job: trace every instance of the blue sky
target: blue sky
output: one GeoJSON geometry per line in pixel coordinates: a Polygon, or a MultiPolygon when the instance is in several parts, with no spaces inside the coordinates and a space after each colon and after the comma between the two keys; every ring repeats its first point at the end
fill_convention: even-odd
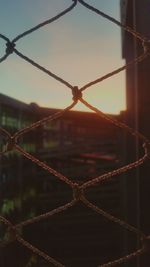
{"type": "MultiPolygon", "coordinates": [[[[124,61],[121,58],[121,37],[120,28],[100,17],[78,4],[76,8],[64,17],[53,23],[33,33],[18,41],[16,46],[18,50],[40,64],[66,80],[73,85],[82,86],[86,83],[99,77],[123,65],[124,61]]],[[[43,106],[63,108],[71,103],[71,94],[70,90],[56,81],[24,61],[14,54],[11,54],[6,61],[0,64],[0,92],[21,100],[28,103],[35,102],[43,106]]],[[[11,39],[17,35],[43,21],[55,15],[71,4],[72,0],[0,0],[0,32],[11,39]]],[[[125,109],[125,85],[124,72],[97,85],[93,86],[85,91],[84,98],[100,109],[106,112],[117,112],[121,109],[125,109]]],[[[119,0],[86,0],[86,2],[91,4],[106,13],[120,20],[119,7],[119,0]]],[[[2,56],[5,49],[5,42],[0,39],[0,56],[2,56]]],[[[84,110],[84,106],[78,105],[78,109],[84,110]]]]}

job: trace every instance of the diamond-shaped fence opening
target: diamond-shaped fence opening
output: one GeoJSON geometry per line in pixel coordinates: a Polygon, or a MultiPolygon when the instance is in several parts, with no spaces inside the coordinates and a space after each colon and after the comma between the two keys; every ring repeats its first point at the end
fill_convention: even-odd
{"type": "MultiPolygon", "coordinates": [[[[28,122],[24,125],[16,125],[16,132],[12,132],[7,129],[1,129],[1,157],[5,156],[14,150],[18,157],[18,163],[21,169],[23,161],[28,160],[42,170],[54,176],[68,187],[72,193],[71,199],[64,204],[39,215],[35,215],[35,210],[26,205],[26,199],[29,198],[34,203],[35,200],[36,188],[31,188],[28,195],[22,191],[22,202],[18,199],[14,199],[13,205],[9,198],[5,200],[9,202],[8,208],[13,211],[18,212],[22,209],[30,210],[29,216],[16,223],[15,216],[11,223],[7,214],[6,206],[3,202],[3,212],[0,218],[2,229],[6,226],[6,229],[1,245],[5,247],[5,254],[7,250],[13,250],[20,246],[31,253],[26,262],[26,266],[40,266],[37,259],[41,259],[41,266],[56,266],[60,267],[67,266],[80,266],[81,261],[84,267],[84,257],[90,258],[90,246],[94,246],[93,253],[95,253],[96,262],[88,266],[94,266],[101,263],[101,267],[117,266],[135,258],[149,250],[149,237],[133,226],[102,209],[97,201],[93,202],[88,195],[92,186],[98,189],[93,194],[103,194],[104,181],[116,179],[116,176],[135,168],[143,164],[149,156],[149,140],[141,134],[135,131],[126,125],[106,115],[89,103],[84,100],[84,91],[89,87],[113,76],[132,65],[145,59],[149,54],[149,40],[134,30],[126,26],[82,0],[73,0],[68,8],[64,10],[59,14],[17,36],[12,40],[0,33],[1,40],[6,43],[6,48],[0,59],[1,63],[9,57],[12,53],[19,57],[53,78],[67,87],[72,91],[72,103],[63,110],[47,117],[41,118],[36,122],[28,122]],[[115,70],[86,84],[80,88],[70,83],[44,67],[37,63],[17,49],[17,42],[22,39],[27,35],[57,20],[75,8],[78,4],[100,16],[101,16],[130,33],[133,37],[137,39],[143,48],[141,54],[126,65],[115,70]],[[21,145],[22,139],[26,140],[28,134],[32,132],[34,140],[34,135],[32,130],[38,127],[42,127],[51,121],[52,122],[57,118],[63,118],[64,114],[73,108],[79,101],[91,111],[94,111],[98,116],[114,126],[122,129],[140,140],[143,146],[143,155],[137,161],[121,167],[117,169],[113,168],[107,173],[101,174],[99,169],[96,177],[89,176],[90,179],[79,181],[74,180],[69,176],[58,171],[54,163],[52,166],[37,158],[34,146],[24,147],[21,145]],[[99,227],[98,221],[102,216],[101,222],[108,225],[108,232],[104,233],[102,224],[101,227],[104,247],[105,245],[105,237],[109,238],[109,232],[116,233],[119,226],[135,235],[141,241],[141,245],[139,249],[131,252],[129,255],[123,255],[120,251],[120,258],[116,259],[112,257],[108,260],[106,254],[106,264],[102,261],[97,248],[95,246],[95,239],[92,233],[93,229],[88,229],[81,220],[84,216],[87,217],[87,221],[94,219],[94,213],[96,218],[94,227],[99,227]],[[50,249],[45,247],[43,242],[43,247],[39,245],[41,232],[37,226],[45,223],[45,231],[43,234],[53,245],[50,249]],[[67,226],[70,210],[74,210],[74,215],[72,214],[73,223],[67,226]],[[77,207],[81,205],[86,207],[87,213],[82,212],[82,216],[80,215],[81,211],[77,207]],[[82,248],[84,243],[86,247],[86,256],[80,248],[79,242],[82,248]],[[80,264],[77,260],[76,252],[80,254],[81,258],[80,264]],[[27,227],[33,228],[28,237],[27,227]],[[64,239],[60,238],[66,233],[66,241],[63,245],[64,239]],[[73,260],[69,262],[69,257],[75,259],[73,264],[73,260]],[[37,240],[33,243],[34,234],[37,240]],[[4,140],[5,137],[6,144],[3,146],[4,140]],[[64,254],[68,260],[63,259],[64,254]],[[63,246],[69,246],[64,249],[63,246]],[[48,219],[50,223],[46,223],[48,219]],[[70,231],[69,227],[73,227],[70,231]],[[83,243],[80,241],[84,239],[83,243]],[[90,242],[89,246],[86,245],[90,242]]],[[[53,180],[46,185],[54,188],[58,186],[53,180]]],[[[75,149],[77,145],[71,148],[75,149]]],[[[111,192],[108,192],[107,198],[111,192]]],[[[34,171],[34,167],[30,172],[34,171]]],[[[56,197],[60,197],[59,193],[56,197]]],[[[20,180],[21,174],[18,177],[20,180]]],[[[113,237],[110,242],[113,242],[113,237]]]]}

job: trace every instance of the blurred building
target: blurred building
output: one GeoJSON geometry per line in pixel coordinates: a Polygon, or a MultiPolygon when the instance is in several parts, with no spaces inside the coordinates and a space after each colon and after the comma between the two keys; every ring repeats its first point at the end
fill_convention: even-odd
{"type": "MultiPolygon", "coordinates": [[[[37,114],[33,112],[32,108],[24,103],[17,100],[4,95],[0,94],[0,114],[1,112],[0,121],[0,127],[3,128],[12,134],[21,129],[29,125],[38,119],[37,114]]],[[[17,187],[22,184],[21,180],[22,174],[27,176],[26,171],[26,167],[24,171],[22,169],[22,162],[23,160],[19,153],[15,151],[9,151],[5,156],[1,158],[0,172],[1,176],[0,183],[0,194],[1,200],[3,196],[12,198],[11,197],[16,194],[17,187]]],[[[27,135],[22,139],[18,141],[22,141],[22,148],[29,152],[35,153],[37,149],[35,141],[35,136],[32,131],[30,134],[30,140],[27,135]]],[[[1,132],[0,135],[0,150],[3,151],[7,145],[7,136],[1,132]]],[[[33,168],[31,167],[30,171],[32,172],[33,168]]],[[[18,189],[20,192],[20,187],[18,189]]]]}
{"type": "MultiPolygon", "coordinates": [[[[81,183],[88,180],[119,167],[121,163],[121,144],[122,132],[103,119],[93,113],[85,112],[68,111],[59,118],[46,123],[23,135],[18,141],[20,145],[26,152],[30,153],[46,163],[72,180],[81,183]]],[[[67,266],[95,266],[121,256],[122,244],[122,229],[98,215],[79,203],[77,206],[63,213],[53,216],[52,218],[30,226],[24,230],[25,237],[33,244],[40,248],[67,266]]],[[[0,180],[0,184],[1,214],[9,218],[14,222],[18,222],[56,208],[72,200],[72,190],[57,178],[22,156],[17,151],[11,151],[1,157],[0,180]]],[[[58,109],[42,108],[33,103],[28,105],[4,95],[0,94],[0,103],[1,117],[0,126],[9,132],[13,133],[43,118],[56,113],[58,109]]],[[[121,183],[119,177],[87,190],[87,198],[101,208],[109,212],[114,216],[121,217],[122,208],[121,183]]],[[[15,262],[18,249],[17,244],[2,250],[1,257],[1,266],[4,267],[10,266],[10,260],[15,262]]],[[[30,257],[24,249],[19,252],[21,256],[18,260],[18,267],[24,267],[30,257]]],[[[1,145],[1,150],[3,150],[7,142],[6,137],[1,133],[0,137],[1,145]]],[[[39,263],[40,267],[45,266],[44,263],[39,263]]],[[[114,117],[119,119],[119,115],[114,117]]],[[[39,266],[37,262],[35,266],[39,266]]]]}
{"type": "MultiPolygon", "coordinates": [[[[150,89],[149,91],[150,83],[150,57],[147,57],[146,59],[139,63],[132,66],[126,70],[126,89],[127,105],[126,120],[127,124],[137,131],[143,133],[146,137],[150,139],[150,126],[149,122],[150,106],[150,89]]],[[[147,204],[149,202],[150,190],[150,184],[149,180],[150,166],[148,160],[143,166],[129,173],[125,178],[126,212],[125,211],[126,218],[130,223],[140,229],[147,234],[150,234],[149,229],[150,223],[149,208],[147,204]]],[[[150,18],[149,14],[150,0],[121,0],[121,15],[122,23],[134,29],[145,37],[150,38],[150,18]]],[[[129,33],[123,30],[122,33],[122,47],[123,57],[127,63],[131,61],[143,52],[142,44],[129,33]]],[[[126,162],[131,162],[136,160],[142,154],[141,147],[139,140],[126,136],[126,162]]],[[[141,259],[137,261],[137,266],[142,266],[146,267],[150,266],[150,258],[145,255],[145,257],[141,257],[141,259]]],[[[136,240],[136,244],[129,239],[127,242],[128,251],[140,245],[140,240],[136,240]]]]}

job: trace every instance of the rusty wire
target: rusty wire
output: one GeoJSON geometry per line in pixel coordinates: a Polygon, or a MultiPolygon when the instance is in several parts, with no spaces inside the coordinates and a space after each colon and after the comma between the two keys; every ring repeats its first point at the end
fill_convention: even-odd
{"type": "Polygon", "coordinates": [[[99,266],[104,267],[108,267],[117,266],[139,256],[149,249],[149,241],[150,237],[146,235],[138,229],[115,217],[90,202],[85,196],[85,192],[87,188],[100,185],[103,181],[114,177],[115,176],[137,167],[144,163],[150,156],[150,141],[140,133],[135,131],[125,124],[113,119],[96,108],[84,100],[83,95],[83,91],[95,84],[102,82],[102,81],[111,77],[135,64],[142,61],[150,55],[150,40],[133,29],[123,24],[82,0],[72,0],[73,3],[67,8],[57,15],[16,36],[12,41],[6,36],[0,33],[0,38],[6,42],[6,47],[5,54],[0,59],[0,64],[4,61],[13,53],[34,66],[67,87],[72,91],[73,99],[72,103],[67,107],[65,109],[36,122],[29,126],[16,132],[16,133],[12,135],[4,129],[0,128],[1,134],[6,137],[7,143],[4,150],[0,152],[1,156],[5,155],[9,151],[14,149],[20,153],[26,158],[30,160],[68,185],[72,189],[73,195],[72,201],[55,209],[28,220],[20,222],[19,224],[14,225],[8,220],[2,216],[0,216],[0,222],[4,224],[7,228],[7,230],[10,234],[11,238],[6,241],[1,241],[1,245],[7,246],[7,244],[15,240],[35,254],[40,256],[46,261],[58,267],[64,267],[64,265],[51,257],[22,238],[19,229],[27,225],[35,223],[55,215],[56,214],[64,211],[74,206],[78,202],[82,202],[87,207],[98,214],[115,223],[133,233],[141,240],[141,248],[123,257],[112,262],[109,262],[99,266]],[[101,16],[130,33],[141,45],[143,52],[127,64],[87,84],[80,88],[77,86],[72,85],[60,77],[44,67],[38,64],[26,55],[23,54],[16,49],[16,43],[27,35],[57,20],[73,10],[79,3],[86,8],[100,16],[101,16]],[[21,148],[18,144],[18,139],[25,134],[39,126],[62,116],[67,111],[72,109],[79,101],[81,102],[87,107],[98,115],[117,127],[123,129],[127,132],[136,137],[142,142],[144,151],[143,156],[136,161],[120,168],[99,176],[86,182],[82,183],[82,185],[71,181],[71,179],[63,175],[21,148]]]}

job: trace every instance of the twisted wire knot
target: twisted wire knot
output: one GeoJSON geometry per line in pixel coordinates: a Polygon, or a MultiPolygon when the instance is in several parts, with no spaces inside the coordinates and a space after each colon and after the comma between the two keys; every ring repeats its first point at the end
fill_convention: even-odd
{"type": "Polygon", "coordinates": [[[145,53],[149,53],[147,54],[150,55],[150,40],[145,40],[142,42],[143,48],[145,53]]]}
{"type": "Polygon", "coordinates": [[[74,200],[79,201],[82,199],[83,195],[83,190],[79,185],[75,185],[73,189],[73,196],[74,200]]]}
{"type": "Polygon", "coordinates": [[[13,150],[14,147],[16,143],[16,139],[14,137],[10,137],[10,138],[6,145],[6,151],[10,151],[13,150]]]}
{"type": "Polygon", "coordinates": [[[22,231],[22,227],[18,225],[14,225],[7,219],[1,216],[0,217],[0,223],[2,223],[6,226],[7,226],[4,236],[1,240],[0,238],[0,247],[4,247],[13,242],[17,240],[20,235],[21,237],[22,231]]]}
{"type": "Polygon", "coordinates": [[[15,242],[19,234],[19,236],[20,236],[22,232],[22,229],[18,227],[12,226],[14,225],[9,225],[7,228],[7,229],[4,236],[3,240],[0,240],[0,247],[4,247],[13,242],[15,242]]]}
{"type": "Polygon", "coordinates": [[[77,86],[74,86],[73,90],[72,88],[73,100],[76,101],[77,101],[81,99],[82,97],[82,93],[77,86]]]}
{"type": "Polygon", "coordinates": [[[149,142],[145,142],[143,145],[143,147],[145,151],[145,153],[150,160],[150,143],[149,142]]]}
{"type": "Polygon", "coordinates": [[[8,55],[13,53],[14,49],[16,45],[14,42],[10,42],[9,40],[6,44],[6,54],[8,54],[8,55]]]}

